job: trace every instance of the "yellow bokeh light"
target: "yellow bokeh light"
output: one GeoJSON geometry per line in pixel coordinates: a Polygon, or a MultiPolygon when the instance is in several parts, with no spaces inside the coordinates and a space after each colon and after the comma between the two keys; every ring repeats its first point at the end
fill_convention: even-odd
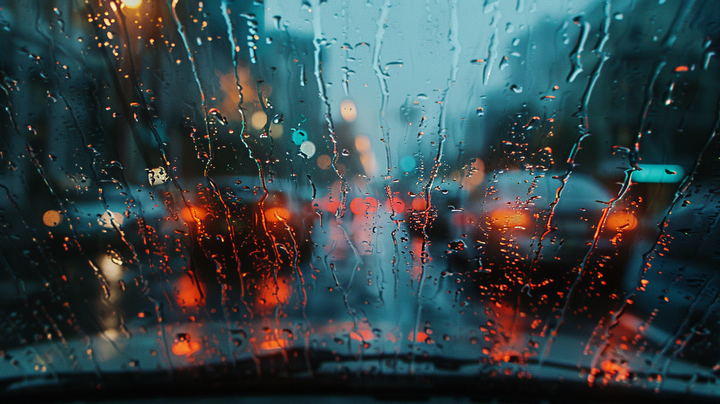
{"type": "Polygon", "coordinates": [[[369,152],[361,153],[360,161],[367,176],[372,177],[377,174],[379,168],[373,153],[369,152]]]}
{"type": "Polygon", "coordinates": [[[469,192],[473,190],[477,187],[482,184],[485,177],[485,166],[483,161],[478,158],[467,168],[466,174],[463,178],[461,183],[464,188],[469,192]]]}
{"type": "Polygon", "coordinates": [[[46,226],[50,227],[54,227],[61,223],[62,218],[62,213],[56,210],[49,210],[44,213],[43,218],[43,222],[46,226]]]}
{"type": "Polygon", "coordinates": [[[124,267],[115,263],[111,257],[106,254],[102,254],[101,256],[96,259],[96,261],[103,275],[108,282],[114,283],[122,279],[125,271],[124,267]]]}
{"type": "Polygon", "coordinates": [[[343,101],[342,100],[340,108],[341,115],[344,120],[348,122],[352,122],[356,119],[357,113],[356,106],[352,100],[347,99],[343,101]]]}
{"type": "Polygon", "coordinates": [[[280,124],[271,124],[270,127],[270,135],[273,139],[277,139],[281,137],[283,133],[283,126],[280,124]]]}
{"type": "Polygon", "coordinates": [[[112,229],[116,226],[120,226],[123,222],[125,217],[120,213],[107,211],[98,217],[98,224],[107,229],[112,229]]]}
{"type": "Polygon", "coordinates": [[[125,7],[132,8],[136,8],[140,6],[142,2],[142,0],[121,0],[121,1],[125,7]]]}
{"type": "Polygon", "coordinates": [[[361,135],[360,135],[356,137],[355,141],[355,145],[356,149],[362,153],[362,152],[366,152],[370,150],[370,145],[371,147],[370,141],[367,136],[361,135]]]}
{"type": "Polygon", "coordinates": [[[251,125],[253,128],[258,130],[263,128],[267,122],[267,115],[262,111],[257,111],[252,114],[250,121],[251,125]]]}

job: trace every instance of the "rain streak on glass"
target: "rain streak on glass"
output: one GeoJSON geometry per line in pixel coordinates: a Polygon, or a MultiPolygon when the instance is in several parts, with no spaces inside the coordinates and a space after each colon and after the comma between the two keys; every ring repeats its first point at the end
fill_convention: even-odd
{"type": "Polygon", "coordinates": [[[720,280],[715,267],[720,248],[718,225],[720,90],[720,6],[712,1],[643,0],[432,2],[396,1],[99,0],[52,2],[0,2],[0,376],[2,395],[17,397],[59,390],[72,383],[103,393],[125,385],[124,374],[149,389],[154,381],[215,386],[226,376],[246,382],[295,379],[371,389],[377,377],[432,381],[429,392],[453,376],[453,392],[523,398],[513,384],[536,386],[540,398],[554,399],[561,386],[581,394],[720,396],[720,280]]]}

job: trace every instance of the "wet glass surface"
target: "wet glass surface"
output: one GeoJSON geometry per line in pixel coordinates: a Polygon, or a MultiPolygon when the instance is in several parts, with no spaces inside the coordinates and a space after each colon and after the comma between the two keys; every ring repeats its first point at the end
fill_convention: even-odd
{"type": "Polygon", "coordinates": [[[719,189],[720,5],[711,1],[648,0],[582,1],[208,1],[90,0],[22,2],[0,1],[0,387],[12,397],[74,387],[78,391],[106,391],[142,381],[165,386],[199,383],[211,394],[216,380],[254,381],[264,388],[298,389],[337,380],[362,391],[368,380],[385,380],[384,388],[448,385],[462,393],[478,394],[481,379],[492,398],[532,385],[539,398],[559,398],[555,390],[574,385],[624,398],[645,393],[651,398],[720,396],[720,364],[719,189]]]}

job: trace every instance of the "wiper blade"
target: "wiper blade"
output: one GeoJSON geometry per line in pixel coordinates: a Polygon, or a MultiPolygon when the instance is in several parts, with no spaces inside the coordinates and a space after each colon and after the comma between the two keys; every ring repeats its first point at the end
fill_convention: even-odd
{"type": "MultiPolygon", "coordinates": [[[[591,370],[545,360],[542,366],[550,377],[544,378],[534,376],[520,377],[516,374],[500,375],[498,366],[480,366],[477,360],[418,355],[414,359],[408,354],[382,354],[357,356],[348,354],[341,355],[327,350],[306,350],[302,348],[289,348],[267,353],[225,364],[210,364],[174,369],[172,374],[166,370],[90,373],[78,373],[66,372],[39,378],[17,377],[0,380],[0,395],[11,402],[68,401],[110,399],[131,399],[161,397],[236,395],[272,395],[360,395],[383,399],[445,397],[467,397],[478,400],[576,402],[591,399],[595,402],[673,402],[690,399],[695,402],[716,402],[713,397],[696,392],[664,390],[659,393],[652,390],[616,384],[590,386],[582,379],[577,378],[578,373],[591,370]],[[415,375],[403,370],[392,370],[393,363],[408,365],[412,360],[419,370],[415,375]],[[377,363],[383,363],[388,370],[380,371],[377,363]],[[554,377],[561,373],[568,377],[554,377]]],[[[696,385],[704,384],[713,385],[715,378],[693,375],[669,374],[666,378],[687,384],[693,378],[696,385]]],[[[538,361],[529,361],[519,366],[539,367],[538,361]]],[[[638,380],[649,376],[638,373],[632,376],[638,380]]],[[[398,365],[396,369],[409,369],[398,365]]]]}

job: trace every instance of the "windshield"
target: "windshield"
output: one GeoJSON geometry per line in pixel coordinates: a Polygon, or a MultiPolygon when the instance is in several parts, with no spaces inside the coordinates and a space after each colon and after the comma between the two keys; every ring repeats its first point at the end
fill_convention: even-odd
{"type": "Polygon", "coordinates": [[[718,399],[720,296],[718,215],[720,71],[720,6],[718,2],[667,0],[508,1],[128,0],[17,1],[0,1],[0,394],[17,399],[55,391],[59,400],[94,394],[173,394],[178,391],[252,393],[298,392],[451,394],[522,400],[558,400],[590,394],[599,399],[718,399]]]}

